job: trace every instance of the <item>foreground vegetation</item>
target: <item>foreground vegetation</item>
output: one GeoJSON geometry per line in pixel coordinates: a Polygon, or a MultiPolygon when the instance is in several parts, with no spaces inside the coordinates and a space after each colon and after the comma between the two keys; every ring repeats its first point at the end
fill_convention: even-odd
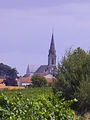
{"type": "Polygon", "coordinates": [[[8,99],[10,99],[14,97],[15,96],[17,96],[17,94],[21,94],[27,98],[31,100],[37,100],[39,97],[44,95],[45,97],[52,96],[53,95],[52,88],[45,87],[47,88],[43,87],[41,88],[35,88],[27,89],[29,88],[18,90],[2,90],[1,89],[0,94],[2,93],[5,94],[8,99]]]}
{"type": "Polygon", "coordinates": [[[54,119],[52,120],[60,120],[60,118],[62,118],[61,120],[86,120],[82,117],[75,117],[75,112],[72,110],[71,110],[69,106],[74,102],[76,102],[76,100],[75,99],[70,101],[65,101],[62,97],[62,93],[59,93],[54,96],[52,90],[52,88],[31,88],[33,89],[16,90],[1,90],[0,93],[0,119],[3,120],[35,120],[51,120],[52,116],[54,119]],[[38,117],[41,116],[43,116],[43,119],[41,118],[38,117]],[[55,114],[50,114],[53,112],[55,112],[55,114]]]}
{"type": "Polygon", "coordinates": [[[13,91],[2,91],[2,93],[0,95],[0,116],[1,120],[61,120],[73,120],[75,114],[73,110],[71,110],[69,106],[76,100],[67,101],[62,98],[62,94],[63,93],[59,92],[54,96],[51,89],[49,88],[34,88],[32,89],[21,90],[13,91]]]}

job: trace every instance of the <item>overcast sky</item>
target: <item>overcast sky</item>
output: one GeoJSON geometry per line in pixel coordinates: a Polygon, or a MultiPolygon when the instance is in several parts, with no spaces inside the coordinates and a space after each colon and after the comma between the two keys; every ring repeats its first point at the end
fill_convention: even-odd
{"type": "Polygon", "coordinates": [[[50,45],[52,30],[53,28],[54,30],[54,35],[55,45],[57,53],[57,61],[62,57],[67,49],[71,47],[75,48],[80,46],[82,48],[86,50],[90,50],[90,0],[0,0],[0,61],[13,67],[16,67],[18,71],[20,74],[24,74],[26,70],[27,64],[34,65],[47,64],[47,60],[48,52],[50,45]]]}

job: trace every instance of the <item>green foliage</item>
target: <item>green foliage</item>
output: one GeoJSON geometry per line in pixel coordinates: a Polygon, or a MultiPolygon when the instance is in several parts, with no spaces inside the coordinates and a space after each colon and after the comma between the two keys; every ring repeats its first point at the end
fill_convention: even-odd
{"type": "Polygon", "coordinates": [[[2,63],[0,63],[0,76],[7,76],[9,71],[11,70],[11,67],[2,63]]]}
{"type": "Polygon", "coordinates": [[[45,97],[52,96],[53,95],[52,88],[46,87],[38,88],[40,87],[37,88],[26,89],[14,90],[2,90],[1,89],[0,94],[2,93],[6,95],[8,99],[12,99],[15,95],[16,96],[17,93],[22,93],[20,94],[27,96],[25,97],[31,100],[37,100],[39,97],[44,95],[45,97]]]}
{"type": "Polygon", "coordinates": [[[80,81],[80,87],[79,85],[77,92],[76,90],[75,96],[77,96],[78,102],[79,100],[78,105],[79,106],[78,110],[81,111],[82,115],[83,114],[88,111],[90,111],[90,82],[86,81],[82,81],[81,83],[80,81]]]}
{"type": "Polygon", "coordinates": [[[8,72],[8,76],[6,76],[5,84],[9,86],[13,86],[17,85],[17,80],[16,82],[17,74],[18,74],[16,69],[14,68],[9,71],[8,72]]]}
{"type": "Polygon", "coordinates": [[[85,112],[86,110],[86,109],[89,110],[90,108],[90,98],[87,96],[90,96],[90,83],[89,85],[90,81],[90,53],[86,52],[80,48],[78,48],[73,51],[70,50],[70,51],[66,53],[66,54],[63,58],[61,62],[62,63],[59,63],[58,67],[57,82],[54,87],[53,89],[54,91],[55,92],[59,90],[61,90],[63,92],[63,96],[67,99],[71,99],[76,98],[79,100],[78,109],[81,113],[82,111],[85,112]],[[88,106],[89,109],[88,109],[87,108],[87,104],[88,106]],[[87,100],[87,103],[84,101],[87,100]],[[86,89],[88,86],[88,90],[86,89]],[[83,84],[86,83],[85,85],[83,84]],[[84,110],[83,108],[84,106],[84,110]]]}
{"type": "Polygon", "coordinates": [[[32,83],[34,87],[45,87],[47,84],[47,79],[46,81],[45,77],[38,75],[33,75],[32,78],[32,83]]]}
{"type": "Polygon", "coordinates": [[[52,96],[46,97],[42,95],[42,96],[35,101],[27,98],[23,95],[21,93],[17,93],[15,96],[9,99],[5,96],[7,95],[1,94],[0,97],[0,119],[3,120],[72,120],[74,119],[74,115],[75,115],[74,111],[69,108],[70,105],[75,101],[77,100],[69,101],[70,100],[66,101],[63,98],[62,100],[62,95],[61,93],[57,93],[56,96],[52,96]]]}
{"type": "Polygon", "coordinates": [[[18,72],[17,71],[14,67],[13,70],[11,67],[2,63],[0,63],[0,76],[5,77],[7,79],[3,82],[7,85],[16,85],[16,80],[15,80],[17,77],[18,72]]]}

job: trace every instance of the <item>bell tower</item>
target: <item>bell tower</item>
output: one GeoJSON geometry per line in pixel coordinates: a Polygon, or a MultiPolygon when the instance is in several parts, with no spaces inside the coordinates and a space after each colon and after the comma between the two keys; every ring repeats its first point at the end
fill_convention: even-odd
{"type": "Polygon", "coordinates": [[[54,36],[52,32],[52,35],[50,47],[48,57],[48,70],[50,74],[54,74],[56,66],[56,53],[54,41],[54,36]]]}

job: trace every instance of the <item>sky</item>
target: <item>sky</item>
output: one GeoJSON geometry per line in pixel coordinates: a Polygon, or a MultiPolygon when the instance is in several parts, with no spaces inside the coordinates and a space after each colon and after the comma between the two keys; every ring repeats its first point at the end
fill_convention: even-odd
{"type": "Polygon", "coordinates": [[[90,0],[0,0],[0,62],[10,65],[12,68],[16,68],[21,76],[25,73],[27,65],[38,65],[47,64],[48,60],[48,51],[50,46],[52,31],[53,28],[54,30],[54,38],[57,56],[57,62],[60,60],[67,50],[71,47],[74,49],[78,47],[80,47],[86,51],[90,50],[90,0]]]}

